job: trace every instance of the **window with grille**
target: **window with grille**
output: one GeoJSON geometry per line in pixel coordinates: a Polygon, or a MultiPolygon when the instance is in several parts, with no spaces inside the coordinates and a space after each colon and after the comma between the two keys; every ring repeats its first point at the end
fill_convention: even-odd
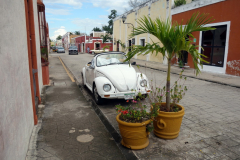
{"type": "Polygon", "coordinates": [[[145,46],[145,39],[140,39],[140,44],[141,46],[145,46]]]}
{"type": "Polygon", "coordinates": [[[208,57],[201,57],[206,61],[209,63],[204,63],[204,65],[209,65],[219,67],[223,67],[224,65],[224,59],[226,43],[226,37],[227,25],[223,25],[219,26],[214,26],[212,27],[217,29],[213,30],[207,31],[202,32],[202,48],[201,53],[208,57]]]}

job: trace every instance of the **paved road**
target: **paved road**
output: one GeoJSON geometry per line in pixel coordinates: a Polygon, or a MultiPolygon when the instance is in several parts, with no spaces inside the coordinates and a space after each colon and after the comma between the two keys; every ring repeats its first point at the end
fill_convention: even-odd
{"type": "MultiPolygon", "coordinates": [[[[159,159],[160,157],[163,159],[235,159],[240,158],[240,99],[240,89],[236,88],[200,80],[191,78],[188,78],[185,84],[190,88],[184,98],[184,99],[179,103],[185,107],[185,115],[183,119],[181,130],[179,137],[173,140],[164,140],[157,138],[151,133],[150,144],[146,149],[133,152],[141,159],[159,159]]],[[[75,76],[79,83],[81,83],[81,68],[94,57],[88,54],[71,55],[61,54],[61,58],[75,76]]],[[[115,128],[118,131],[118,127],[115,119],[116,115],[114,108],[115,104],[121,103],[121,104],[126,105],[125,100],[108,100],[106,104],[99,107],[104,114],[115,128]]],[[[146,68],[140,68],[141,72],[145,73],[147,76],[158,84],[165,85],[166,73],[146,68]]],[[[172,83],[179,77],[172,73],[171,78],[172,83]]],[[[83,92],[91,98],[91,94],[86,88],[83,92]]]]}
{"type": "Polygon", "coordinates": [[[119,159],[120,160],[125,159],[121,152],[115,143],[114,140],[96,114],[79,89],[75,82],[72,82],[64,69],[58,57],[50,57],[50,78],[54,84],[46,88],[46,103],[45,108],[43,111],[43,115],[42,122],[38,124],[38,128],[34,136],[34,132],[32,138],[37,140],[30,145],[26,160],[98,160],[115,160],[119,159]]]}

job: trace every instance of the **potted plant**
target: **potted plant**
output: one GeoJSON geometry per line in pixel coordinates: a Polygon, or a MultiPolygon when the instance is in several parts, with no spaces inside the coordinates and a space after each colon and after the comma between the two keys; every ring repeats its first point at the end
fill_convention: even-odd
{"type": "Polygon", "coordinates": [[[127,102],[132,103],[128,106],[116,105],[116,110],[118,114],[116,118],[117,121],[119,126],[120,133],[122,137],[122,139],[121,144],[126,147],[132,149],[142,149],[148,146],[149,145],[149,141],[148,136],[149,138],[149,134],[153,129],[152,122],[154,118],[158,115],[157,108],[155,107],[154,106],[151,110],[147,111],[147,106],[142,104],[141,99],[144,98],[143,95],[139,94],[137,100],[132,100],[131,102],[127,101],[127,102]]]}
{"type": "Polygon", "coordinates": [[[107,45],[103,47],[103,51],[106,51],[104,50],[108,51],[109,51],[110,46],[108,45],[107,45]],[[106,49],[107,47],[107,50],[106,49]]]}
{"type": "Polygon", "coordinates": [[[134,46],[131,52],[128,52],[126,62],[132,58],[137,54],[139,55],[142,54],[146,55],[150,53],[155,54],[161,54],[167,59],[168,65],[166,85],[166,103],[160,103],[156,104],[159,108],[159,117],[154,122],[156,127],[154,132],[156,136],[167,139],[172,139],[177,137],[180,130],[181,122],[180,118],[176,123],[176,114],[184,111],[184,107],[171,103],[170,84],[171,61],[173,57],[181,57],[182,51],[187,51],[191,56],[193,60],[194,66],[196,71],[196,75],[200,72],[199,65],[202,66],[202,62],[206,62],[201,58],[205,56],[198,52],[197,46],[193,45],[191,39],[187,38],[189,37],[194,38],[191,32],[200,31],[214,30],[216,28],[206,27],[203,26],[213,21],[212,17],[208,18],[208,14],[204,14],[194,13],[190,19],[187,22],[185,26],[176,22],[172,23],[168,20],[166,22],[159,19],[153,20],[149,17],[144,17],[138,20],[138,27],[131,33],[130,37],[132,37],[147,33],[150,34],[158,39],[158,42],[148,43],[145,46],[137,45],[134,46]],[[166,113],[167,121],[164,121],[161,117],[163,112],[166,113]],[[176,111],[171,109],[173,107],[177,107],[180,108],[176,111]],[[163,133],[166,131],[171,131],[168,133],[163,133]],[[173,126],[176,129],[172,129],[173,126]],[[160,131],[164,131],[161,134],[160,131]],[[170,123],[168,122],[173,121],[170,123]]]}
{"type": "Polygon", "coordinates": [[[48,56],[48,52],[47,48],[42,48],[41,51],[41,57],[42,73],[43,85],[48,85],[49,83],[49,65],[48,56]]]}

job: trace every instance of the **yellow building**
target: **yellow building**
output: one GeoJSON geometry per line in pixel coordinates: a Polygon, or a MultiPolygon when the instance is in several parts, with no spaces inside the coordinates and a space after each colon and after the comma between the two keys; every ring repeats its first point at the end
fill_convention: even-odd
{"type": "MultiPolygon", "coordinates": [[[[126,47],[128,47],[132,45],[144,45],[147,43],[151,43],[152,41],[157,42],[157,38],[156,38],[149,34],[143,34],[135,37],[129,40],[129,36],[133,30],[133,25],[135,29],[138,25],[136,21],[138,19],[144,16],[148,16],[152,18],[153,19],[159,18],[163,20],[170,18],[172,17],[168,15],[171,15],[171,9],[173,2],[173,0],[168,1],[166,0],[153,0],[148,2],[144,3],[137,7],[115,18],[113,23],[113,35],[114,43],[113,50],[115,51],[119,50],[120,51],[124,51],[124,50],[121,46],[117,41],[119,40],[123,43],[124,43],[126,47]],[[127,17],[125,22],[123,24],[122,17],[123,15],[127,17]],[[126,23],[132,23],[130,24],[124,24],[126,23]]],[[[150,54],[146,55],[139,55],[134,58],[149,61],[153,61],[163,63],[163,56],[159,53],[156,57],[155,54],[150,54]]]]}

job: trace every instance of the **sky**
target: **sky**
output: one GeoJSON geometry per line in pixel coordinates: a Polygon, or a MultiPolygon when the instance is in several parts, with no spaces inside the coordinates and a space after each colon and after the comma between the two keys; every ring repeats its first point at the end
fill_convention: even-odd
{"type": "Polygon", "coordinates": [[[43,0],[45,7],[46,17],[49,27],[50,39],[55,40],[58,35],[63,35],[67,32],[73,32],[78,31],[83,32],[89,34],[94,27],[102,28],[102,25],[108,25],[108,20],[109,22],[108,16],[113,9],[117,10],[117,14],[120,15],[126,11],[126,9],[130,9],[128,4],[128,0],[43,0]]]}

